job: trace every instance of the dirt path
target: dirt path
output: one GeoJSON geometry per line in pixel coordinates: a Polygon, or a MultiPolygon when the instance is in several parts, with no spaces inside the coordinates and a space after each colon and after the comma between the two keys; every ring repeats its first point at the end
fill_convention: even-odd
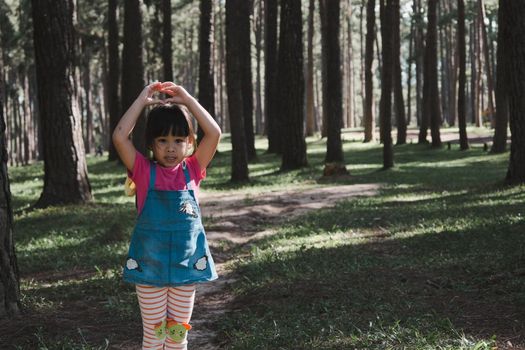
{"type": "MultiPolygon", "coordinates": [[[[242,245],[274,233],[272,229],[261,229],[261,225],[274,227],[288,219],[305,213],[309,211],[333,206],[339,201],[359,196],[368,196],[375,195],[380,187],[376,184],[361,184],[357,185],[327,186],[315,186],[295,190],[273,191],[264,194],[252,195],[247,195],[243,193],[221,194],[201,194],[201,203],[208,239],[212,248],[225,243],[231,245],[242,245]],[[206,225],[206,217],[210,223],[206,225]]],[[[221,317],[227,311],[227,306],[232,297],[229,293],[227,287],[233,280],[226,268],[226,263],[236,257],[214,254],[220,279],[212,283],[199,286],[197,293],[197,299],[192,320],[193,328],[189,336],[189,347],[193,349],[208,350],[221,348],[220,340],[216,339],[216,333],[213,325],[220,321],[221,317]]]]}

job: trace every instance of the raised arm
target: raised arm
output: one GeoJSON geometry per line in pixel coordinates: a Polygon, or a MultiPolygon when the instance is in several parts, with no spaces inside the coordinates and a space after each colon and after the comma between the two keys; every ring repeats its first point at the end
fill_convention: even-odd
{"type": "Polygon", "coordinates": [[[221,130],[219,126],[209,113],[204,109],[200,103],[181,86],[174,84],[168,87],[165,87],[160,91],[168,94],[173,97],[166,100],[166,101],[185,105],[197,120],[199,127],[204,131],[204,136],[199,144],[195,153],[195,157],[199,163],[201,169],[205,169],[208,165],[216,152],[221,135],[221,130]]]}
{"type": "Polygon", "coordinates": [[[129,136],[133,129],[142,111],[147,106],[164,102],[160,100],[152,97],[156,91],[159,91],[165,86],[159,82],[155,82],[146,86],[134,102],[122,117],[116,127],[112,135],[112,139],[116,149],[123,163],[128,170],[132,171],[135,159],[136,150],[129,136]]]}

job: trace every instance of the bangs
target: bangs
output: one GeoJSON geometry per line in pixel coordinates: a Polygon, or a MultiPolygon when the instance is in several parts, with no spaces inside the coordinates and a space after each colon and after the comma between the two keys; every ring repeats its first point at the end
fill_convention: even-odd
{"type": "Polygon", "coordinates": [[[168,135],[186,137],[190,136],[191,131],[186,117],[183,111],[178,106],[174,105],[175,106],[162,106],[156,107],[149,112],[146,127],[146,144],[150,146],[155,138],[168,135]]]}

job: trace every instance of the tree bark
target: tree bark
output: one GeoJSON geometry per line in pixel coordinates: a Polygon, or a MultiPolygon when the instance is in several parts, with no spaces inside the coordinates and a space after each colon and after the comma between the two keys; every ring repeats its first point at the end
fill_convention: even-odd
{"type": "Polygon", "coordinates": [[[281,170],[290,170],[307,166],[306,147],[303,128],[304,118],[304,92],[305,88],[303,70],[303,50],[301,0],[288,0],[281,3],[280,31],[278,57],[278,71],[280,91],[279,100],[279,114],[283,123],[283,134],[286,141],[286,149],[283,149],[281,170]]]}
{"type": "Polygon", "coordinates": [[[306,135],[311,137],[314,133],[315,120],[314,103],[314,86],[313,82],[314,78],[313,59],[313,46],[314,24],[314,20],[315,0],[309,0],[308,14],[307,51],[307,64],[306,87],[306,135]]]}
{"type": "Polygon", "coordinates": [[[458,89],[458,95],[457,108],[458,122],[460,141],[460,150],[467,150],[469,147],[466,128],[466,95],[465,91],[466,85],[466,47],[465,38],[466,34],[465,25],[465,9],[464,0],[457,0],[458,21],[457,40],[459,64],[458,89]]]}
{"type": "Polygon", "coordinates": [[[441,147],[440,132],[441,117],[440,114],[439,97],[437,67],[437,0],[429,0],[428,5],[428,21],[425,53],[424,72],[423,103],[423,115],[418,142],[422,143],[426,142],[427,131],[429,121],[431,127],[432,147],[436,148],[441,147]]]}
{"type": "Polygon", "coordinates": [[[6,145],[6,126],[4,116],[4,78],[2,50],[0,50],[0,319],[8,317],[12,317],[19,314],[21,306],[20,304],[19,275],[13,237],[13,215],[11,199],[10,185],[7,166],[8,156],[6,145]]]}
{"type": "Polygon", "coordinates": [[[509,164],[506,178],[506,182],[510,184],[525,184],[525,68],[525,23],[522,18],[525,18],[525,2],[512,0],[500,0],[500,8],[504,13],[504,21],[508,21],[509,30],[507,31],[510,35],[504,39],[509,41],[506,47],[510,48],[509,63],[509,71],[513,73],[509,75],[509,108],[511,139],[511,147],[509,164]]]}
{"type": "MultiPolygon", "coordinates": [[[[173,81],[173,67],[172,58],[173,54],[172,45],[172,21],[171,19],[172,15],[171,0],[162,0],[162,13],[163,17],[162,26],[163,30],[162,35],[162,51],[163,73],[164,81],[173,81]]],[[[201,32],[202,30],[202,4],[204,0],[201,0],[201,32]]],[[[207,109],[212,115],[213,115],[213,110],[207,109]]],[[[204,49],[200,45],[200,50],[204,49]]],[[[209,6],[211,11],[211,2],[209,6]]],[[[202,51],[200,51],[200,52],[202,56],[202,51]]]]}
{"type": "Polygon", "coordinates": [[[255,102],[255,133],[259,135],[263,135],[263,115],[262,111],[261,80],[261,65],[262,43],[263,28],[262,23],[263,22],[262,15],[263,17],[262,8],[262,0],[258,0],[254,5],[254,23],[253,27],[254,27],[255,44],[256,60],[255,102]]]}
{"type": "Polygon", "coordinates": [[[392,53],[393,63],[393,82],[394,102],[397,131],[397,145],[406,144],[407,128],[403,92],[402,78],[401,61],[401,53],[400,48],[401,44],[400,35],[400,7],[399,0],[395,0],[392,5],[392,19],[393,23],[392,27],[393,43],[392,53]]]}
{"type": "Polygon", "coordinates": [[[347,173],[344,163],[344,157],[342,147],[341,135],[342,117],[342,87],[340,63],[339,33],[340,27],[339,22],[340,6],[338,1],[319,0],[321,25],[322,59],[323,64],[322,68],[327,73],[323,75],[326,79],[323,83],[323,111],[327,116],[327,149],[325,157],[325,164],[324,175],[337,175],[347,173]]]}
{"type": "Polygon", "coordinates": [[[239,40],[236,44],[240,46],[239,54],[241,55],[241,73],[240,77],[242,86],[244,125],[246,137],[246,141],[248,160],[252,160],[256,158],[256,154],[254,134],[253,109],[253,92],[251,54],[251,42],[250,38],[251,34],[250,25],[251,1],[243,1],[238,4],[242,15],[239,19],[239,30],[241,31],[238,36],[239,40]]]}
{"type": "Polygon", "coordinates": [[[241,79],[239,79],[242,73],[241,47],[238,45],[241,33],[241,17],[245,14],[240,10],[241,4],[246,0],[226,0],[226,79],[230,125],[232,142],[232,171],[231,180],[236,182],[248,180],[248,162],[244,122],[243,95],[241,79]]]}
{"type": "Polygon", "coordinates": [[[373,74],[372,70],[374,49],[375,23],[375,0],[368,0],[366,15],[367,31],[365,41],[365,99],[364,122],[364,142],[368,142],[373,141],[375,125],[374,120],[374,110],[373,106],[374,102],[373,95],[373,74]]]}
{"type": "Polygon", "coordinates": [[[277,61],[278,57],[277,38],[277,26],[278,4],[277,0],[265,0],[265,9],[264,13],[265,21],[265,109],[265,119],[267,123],[268,145],[268,153],[282,153],[282,139],[280,121],[278,115],[278,102],[279,92],[277,78],[277,61]]]}
{"type": "Polygon", "coordinates": [[[117,0],[109,0],[108,5],[108,71],[107,86],[108,106],[110,123],[108,160],[113,161],[119,159],[117,152],[111,138],[111,136],[120,118],[120,106],[118,90],[119,84],[119,55],[118,42],[117,5],[117,0]]]}
{"type": "Polygon", "coordinates": [[[391,120],[392,100],[391,100],[393,84],[394,55],[394,39],[393,16],[394,8],[398,5],[393,3],[400,0],[398,0],[380,0],[380,18],[381,28],[382,46],[383,50],[382,54],[381,89],[380,114],[380,124],[381,139],[383,143],[383,169],[388,169],[394,166],[391,131],[391,120]]]}
{"type": "MultiPolygon", "coordinates": [[[[199,41],[199,51],[200,55],[199,62],[199,90],[198,99],[202,106],[213,116],[215,116],[214,86],[213,75],[213,59],[211,54],[211,50],[213,46],[214,37],[212,23],[213,23],[212,4],[212,0],[200,0],[200,18],[199,41]]],[[[201,140],[204,135],[202,128],[199,127],[198,132],[198,139],[201,140]]]]}
{"type": "MultiPolygon", "coordinates": [[[[144,78],[144,71],[142,51],[142,16],[140,8],[140,0],[126,0],[124,3],[124,34],[122,58],[121,107],[122,112],[126,111],[131,105],[143,89],[145,85],[144,78]]],[[[145,131],[145,119],[142,112],[133,130],[133,142],[136,149],[143,154],[147,152],[144,135],[145,131]]]]}
{"type": "Polygon", "coordinates": [[[73,203],[83,203],[92,200],[91,187],[88,178],[81,128],[81,123],[74,86],[72,79],[74,70],[73,59],[74,42],[73,15],[73,0],[32,0],[33,12],[35,54],[37,73],[39,108],[40,112],[43,142],[44,164],[44,190],[35,206],[42,207],[51,205],[73,203]]]}
{"type": "Polygon", "coordinates": [[[479,16],[481,35],[485,60],[485,65],[487,77],[488,104],[488,114],[487,116],[490,121],[492,121],[494,117],[494,113],[495,109],[494,104],[494,87],[490,56],[489,49],[489,44],[487,36],[487,31],[485,25],[484,19],[486,18],[484,0],[478,0],[479,16]]]}
{"type": "Polygon", "coordinates": [[[509,116],[509,93],[510,77],[509,62],[511,51],[508,38],[511,35],[508,21],[503,17],[506,12],[507,1],[499,1],[500,5],[500,9],[498,13],[497,66],[497,74],[495,95],[496,101],[495,129],[491,151],[493,153],[502,153],[506,151],[507,137],[507,131],[509,116]]]}

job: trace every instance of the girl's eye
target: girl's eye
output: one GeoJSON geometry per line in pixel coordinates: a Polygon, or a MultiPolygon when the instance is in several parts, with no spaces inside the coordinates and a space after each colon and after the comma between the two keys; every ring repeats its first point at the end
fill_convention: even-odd
{"type": "Polygon", "coordinates": [[[166,139],[158,139],[157,142],[161,144],[162,144],[166,143],[166,139]]]}

